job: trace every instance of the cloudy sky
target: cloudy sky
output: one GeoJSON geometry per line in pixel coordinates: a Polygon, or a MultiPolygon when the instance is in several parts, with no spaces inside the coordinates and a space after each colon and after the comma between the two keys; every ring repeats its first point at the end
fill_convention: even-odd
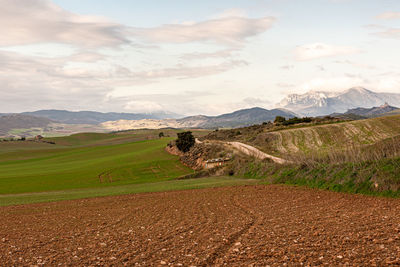
{"type": "Polygon", "coordinates": [[[163,110],[185,115],[202,114],[213,115],[255,106],[273,108],[286,94],[320,90],[337,91],[360,85],[375,91],[400,93],[400,0],[205,0],[201,1],[171,0],[0,0],[0,112],[16,112],[48,109],[88,110],[126,112],[151,112],[163,110]]]}

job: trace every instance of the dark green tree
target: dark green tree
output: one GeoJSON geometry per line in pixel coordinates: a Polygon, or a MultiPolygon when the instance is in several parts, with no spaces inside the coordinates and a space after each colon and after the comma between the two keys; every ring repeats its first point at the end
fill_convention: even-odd
{"type": "Polygon", "coordinates": [[[195,142],[195,139],[191,131],[185,131],[187,132],[178,133],[178,138],[176,141],[176,145],[179,150],[183,152],[185,152],[189,151],[192,146],[194,146],[195,142]]]}
{"type": "Polygon", "coordinates": [[[162,132],[159,133],[159,138],[160,138],[164,137],[164,133],[162,132]]]}
{"type": "Polygon", "coordinates": [[[274,121],[275,124],[280,124],[285,122],[286,120],[286,118],[281,116],[276,116],[275,120],[274,121]]]}

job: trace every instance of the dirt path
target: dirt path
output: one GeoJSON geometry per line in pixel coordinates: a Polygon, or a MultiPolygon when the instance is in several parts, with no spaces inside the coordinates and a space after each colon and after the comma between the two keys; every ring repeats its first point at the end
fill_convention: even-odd
{"type": "MultiPolygon", "coordinates": [[[[217,142],[221,143],[226,144],[241,152],[245,154],[262,160],[266,159],[270,159],[276,163],[281,164],[290,163],[287,160],[280,158],[267,154],[252,146],[239,142],[231,142],[215,141],[207,140],[207,142],[217,142]]],[[[203,142],[199,140],[196,137],[195,142],[199,144],[202,144],[203,142]]]]}
{"type": "Polygon", "coordinates": [[[239,142],[225,142],[229,145],[247,155],[255,157],[262,160],[265,159],[270,159],[276,163],[281,164],[288,163],[288,161],[281,158],[276,157],[265,153],[252,146],[239,142]]]}
{"type": "Polygon", "coordinates": [[[338,266],[343,265],[368,266],[400,265],[400,200],[370,197],[283,186],[243,186],[224,188],[143,194],[7,207],[0,207],[0,266],[24,265],[71,266],[113,265],[120,266],[157,266],[161,265],[178,266],[249,266],[318,265],[338,266]]]}

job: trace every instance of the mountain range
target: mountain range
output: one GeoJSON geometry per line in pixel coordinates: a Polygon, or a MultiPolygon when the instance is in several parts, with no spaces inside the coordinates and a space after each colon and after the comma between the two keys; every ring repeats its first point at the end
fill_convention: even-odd
{"type": "MultiPolygon", "coordinates": [[[[282,109],[275,109],[269,110],[257,107],[254,108],[239,110],[232,113],[224,114],[217,116],[206,116],[202,115],[196,116],[192,116],[179,119],[157,119],[157,115],[149,115],[122,113],[105,113],[85,111],[77,112],[73,112],[62,110],[45,110],[8,115],[2,114],[0,118],[0,123],[2,126],[0,129],[0,136],[6,135],[12,130],[18,129],[25,136],[30,136],[38,132],[29,130],[31,128],[45,128],[58,134],[61,132],[70,133],[84,130],[89,131],[113,131],[133,129],[142,129],[147,128],[151,129],[168,128],[205,128],[207,129],[225,127],[238,127],[251,125],[274,120],[276,116],[282,116],[288,118],[296,117],[295,113],[282,109]],[[77,125],[83,125],[78,128],[77,125]]],[[[45,135],[45,132],[40,132],[45,135]]]]}
{"type": "Polygon", "coordinates": [[[60,123],[71,124],[97,124],[102,123],[107,121],[126,120],[158,119],[175,118],[179,118],[183,117],[174,113],[167,112],[145,113],[116,113],[114,112],[106,113],[90,111],[78,111],[76,112],[64,110],[38,110],[40,111],[29,112],[25,112],[21,113],[21,114],[45,118],[56,121],[60,123]]]}
{"type": "Polygon", "coordinates": [[[280,102],[278,106],[292,111],[303,116],[315,116],[328,115],[334,113],[343,113],[350,109],[359,108],[368,108],[377,107],[387,103],[392,106],[400,106],[400,94],[392,93],[379,93],[371,91],[361,87],[356,87],[340,92],[313,91],[303,94],[293,94],[289,95],[280,102]]]}
{"type": "Polygon", "coordinates": [[[275,109],[269,110],[257,107],[253,108],[239,110],[232,113],[224,114],[217,116],[206,116],[202,115],[196,116],[191,116],[180,119],[152,120],[138,120],[136,121],[128,120],[111,121],[100,124],[104,127],[111,130],[122,130],[146,128],[203,128],[207,129],[218,128],[227,128],[242,127],[274,120],[276,116],[282,116],[287,118],[291,118],[297,116],[294,113],[283,109],[275,109]]]}
{"type": "Polygon", "coordinates": [[[400,112],[395,106],[400,106],[400,94],[390,93],[376,93],[361,87],[355,87],[342,92],[311,91],[304,94],[293,94],[289,95],[279,103],[280,108],[269,110],[258,107],[240,110],[230,113],[217,116],[207,116],[203,115],[184,117],[169,112],[147,113],[105,113],[90,111],[42,110],[17,114],[0,114],[0,136],[10,134],[10,130],[18,129],[29,136],[38,131],[29,131],[29,129],[37,127],[61,134],[83,131],[108,131],[150,128],[156,129],[161,128],[204,128],[208,129],[217,128],[231,128],[247,126],[273,120],[278,116],[289,118],[297,116],[318,116],[331,115],[344,118],[357,119],[379,116],[400,112]]]}
{"type": "Polygon", "coordinates": [[[46,118],[41,118],[33,116],[26,115],[20,114],[14,114],[10,115],[2,114],[0,117],[0,136],[2,136],[7,135],[9,131],[13,129],[28,128],[38,127],[43,128],[48,126],[52,121],[46,118]]]}
{"type": "Polygon", "coordinates": [[[329,116],[348,119],[361,119],[377,117],[383,116],[394,115],[399,112],[400,112],[400,109],[396,107],[390,106],[389,104],[385,103],[385,104],[378,107],[366,108],[359,108],[351,109],[344,113],[334,113],[329,116]]]}

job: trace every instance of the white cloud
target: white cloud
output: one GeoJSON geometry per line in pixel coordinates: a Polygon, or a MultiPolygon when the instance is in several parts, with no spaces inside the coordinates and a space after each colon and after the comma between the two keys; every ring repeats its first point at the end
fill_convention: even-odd
{"type": "Polygon", "coordinates": [[[216,15],[211,18],[216,19],[227,18],[238,17],[246,17],[247,15],[246,11],[242,9],[238,8],[232,8],[230,9],[224,10],[223,12],[216,15]]]}
{"type": "Polygon", "coordinates": [[[294,55],[296,60],[301,61],[311,60],[320,58],[329,57],[359,53],[361,51],[356,48],[349,46],[340,46],[332,45],[321,43],[313,43],[315,44],[310,44],[297,47],[294,51],[294,55]]]}
{"type": "Polygon", "coordinates": [[[370,70],[374,70],[378,68],[377,66],[371,64],[359,63],[348,60],[337,60],[333,63],[349,65],[357,68],[370,70]]]}
{"type": "Polygon", "coordinates": [[[213,75],[225,72],[230,70],[234,68],[248,65],[247,61],[239,60],[230,60],[219,64],[199,66],[195,66],[179,65],[170,68],[154,69],[142,72],[135,72],[131,74],[131,77],[135,77],[151,79],[170,78],[172,77],[182,79],[195,78],[213,75]]]}
{"type": "Polygon", "coordinates": [[[134,100],[128,102],[124,105],[124,109],[127,111],[135,113],[148,113],[160,111],[165,111],[165,109],[163,106],[156,102],[152,101],[146,101],[134,100]]]}
{"type": "MultiPolygon", "coordinates": [[[[0,106],[2,112],[8,112],[23,111],[29,109],[57,108],[77,110],[87,109],[98,110],[119,110],[123,108],[132,112],[142,108],[149,107],[143,112],[159,110],[159,105],[181,111],[181,102],[179,97],[154,99],[150,98],[142,99],[122,98],[117,101],[112,96],[111,92],[120,87],[131,87],[128,91],[121,94],[122,97],[142,90],[140,86],[157,83],[164,79],[177,80],[203,77],[222,73],[242,66],[246,66],[248,62],[231,60],[212,65],[177,65],[167,68],[157,68],[144,71],[134,71],[122,66],[97,64],[97,60],[101,60],[101,55],[86,53],[75,54],[68,57],[52,58],[22,55],[14,52],[0,51],[0,85],[0,106]],[[68,63],[76,61],[85,61],[83,66],[68,63]]],[[[191,109],[195,109],[196,105],[192,105],[191,109]]],[[[189,95],[195,100],[195,96],[189,95]]]]}
{"type": "Polygon", "coordinates": [[[158,43],[178,43],[201,42],[211,42],[226,45],[238,45],[245,41],[248,38],[262,33],[271,28],[275,18],[271,17],[267,17],[256,19],[241,17],[228,17],[224,18],[214,19],[196,23],[188,24],[171,24],[153,28],[132,28],[130,31],[133,36],[144,39],[146,41],[158,43]]]}
{"type": "Polygon", "coordinates": [[[366,85],[367,81],[361,77],[355,76],[350,77],[349,75],[342,75],[344,76],[321,77],[317,77],[309,80],[303,83],[297,87],[296,92],[306,92],[314,90],[315,91],[342,91],[349,88],[353,87],[366,85]]]}
{"type": "Polygon", "coordinates": [[[386,28],[384,31],[372,33],[375,35],[383,38],[396,39],[400,39],[400,28],[386,28]]]}
{"type": "Polygon", "coordinates": [[[318,91],[339,92],[353,87],[357,87],[361,86],[374,91],[381,92],[385,92],[398,93],[400,86],[400,79],[399,73],[385,73],[381,75],[373,75],[365,76],[367,75],[347,73],[340,76],[333,75],[324,77],[317,77],[304,82],[295,88],[294,92],[299,93],[304,93],[310,91],[318,91]]]}
{"type": "Polygon", "coordinates": [[[384,12],[386,13],[382,13],[375,17],[378,19],[387,20],[397,19],[400,19],[400,12],[384,12]]]}
{"type": "Polygon", "coordinates": [[[180,56],[181,59],[188,60],[203,60],[206,58],[231,58],[233,55],[233,53],[238,51],[240,49],[233,48],[230,48],[226,49],[220,50],[213,52],[199,52],[187,53],[180,56]]]}
{"type": "Polygon", "coordinates": [[[125,27],[100,17],[84,15],[79,15],[66,11],[48,0],[2,0],[0,11],[0,46],[5,46],[22,45],[38,43],[61,43],[70,44],[82,47],[90,47],[113,46],[129,43],[125,36],[125,27]]]}

